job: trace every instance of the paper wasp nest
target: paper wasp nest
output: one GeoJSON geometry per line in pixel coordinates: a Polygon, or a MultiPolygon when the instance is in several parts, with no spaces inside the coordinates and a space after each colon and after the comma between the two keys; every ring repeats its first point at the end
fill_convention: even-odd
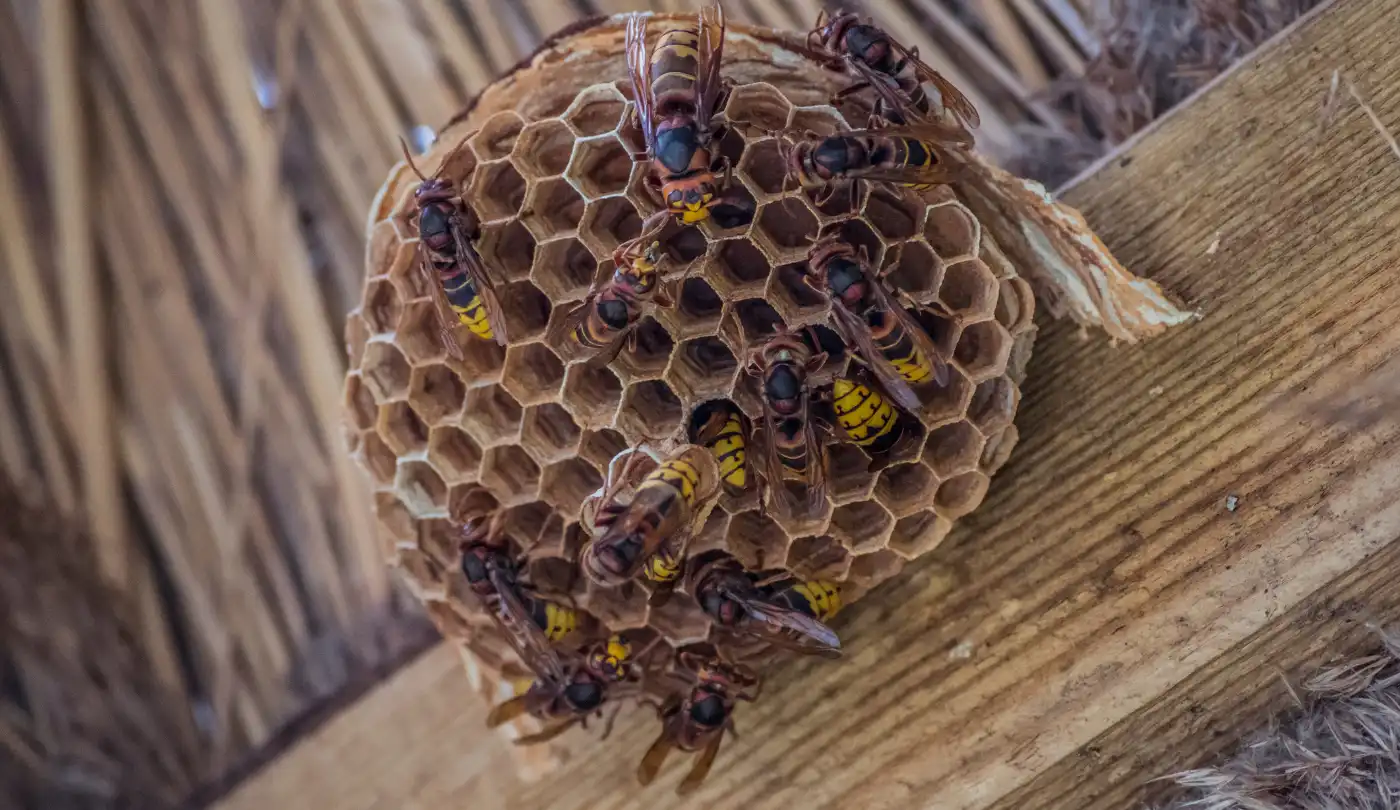
{"type": "MultiPolygon", "coordinates": [[[[432,302],[416,265],[416,177],[402,162],[394,168],[371,209],[365,296],[346,324],[350,363],[344,398],[353,453],[370,475],[384,554],[402,568],[447,637],[463,641],[490,668],[509,659],[489,620],[466,593],[450,514],[472,502],[509,509],[508,535],[531,551],[528,578],[546,593],[570,593],[582,609],[614,631],[649,626],[674,645],[706,640],[711,624],[687,597],[650,610],[643,589],[599,590],[580,575],[574,561],[586,537],[577,522],[582,499],[599,487],[613,454],[646,438],[683,431],[693,408],[707,400],[726,397],[761,422],[757,383],[740,368],[747,350],[779,326],[814,326],[839,350],[826,301],[801,283],[797,270],[819,228],[831,228],[868,250],[876,267],[893,266],[888,281],[931,309],[922,317],[936,343],[952,359],[951,382],[918,414],[926,438],[910,454],[877,474],[867,473],[868,456],[851,444],[831,445],[829,508],[818,519],[787,526],[758,513],[754,493],[717,507],[690,552],[723,547],[751,569],[780,567],[844,583],[847,600],[858,597],[943,541],[956,520],[976,508],[1018,439],[1013,419],[1034,334],[1032,290],[948,189],[921,194],[876,188],[851,209],[844,191],[820,209],[799,189],[784,194],[782,165],[770,131],[790,127],[825,132],[864,125],[869,108],[833,109],[829,98],[848,81],[739,26],[730,26],[723,73],[736,84],[722,113],[732,125],[720,147],[758,208],[751,224],[723,231],[708,221],[670,241],[664,278],[686,278],[673,310],[658,309],[641,322],[634,351],[625,348],[608,368],[592,369],[544,343],[545,328],[612,271],[611,251],[660,205],[628,153],[644,148],[630,117],[621,21],[616,19],[551,46],[485,93],[471,111],[447,127],[418,167],[427,175],[465,138],[469,141],[444,169],[483,220],[478,248],[497,284],[512,342],[506,349],[458,330],[466,360],[454,361],[440,347],[432,302]]],[[[842,352],[815,376],[823,386],[848,363],[842,352]]]]}

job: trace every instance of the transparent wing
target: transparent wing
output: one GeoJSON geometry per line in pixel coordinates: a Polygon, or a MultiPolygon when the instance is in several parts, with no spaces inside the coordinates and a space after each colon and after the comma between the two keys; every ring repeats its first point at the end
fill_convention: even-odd
{"type": "Polygon", "coordinates": [[[525,664],[541,678],[558,682],[563,680],[565,676],[563,661],[544,634],[535,624],[514,583],[509,581],[500,570],[491,572],[492,581],[500,600],[500,612],[491,612],[505,632],[506,636],[525,664]]]}
{"type": "Polygon", "coordinates": [[[494,286],[477,252],[466,235],[465,226],[459,213],[452,218],[451,229],[456,243],[458,260],[466,272],[484,308],[496,342],[504,346],[508,341],[502,307],[495,293],[494,286]]]}
{"type": "Polygon", "coordinates": [[[681,796],[689,795],[701,785],[710,771],[723,739],[723,728],[714,732],[712,737],[686,776],[677,788],[677,794],[681,796]]]}
{"type": "Polygon", "coordinates": [[[967,126],[975,128],[980,125],[980,115],[976,108],[963,92],[956,87],[951,81],[919,58],[917,54],[890,37],[889,42],[892,48],[908,60],[920,80],[933,85],[940,94],[942,105],[967,126]]]}
{"type": "Polygon", "coordinates": [[[637,770],[637,781],[644,786],[652,783],[673,747],[668,723],[663,723],[662,729],[642,759],[637,770]]]}
{"type": "Polygon", "coordinates": [[[722,87],[721,72],[725,25],[722,6],[717,3],[702,8],[699,14],[699,41],[696,91],[697,97],[696,111],[699,125],[708,131],[722,87]]]}
{"type": "Polygon", "coordinates": [[[429,295],[432,300],[440,331],[440,341],[448,353],[454,358],[460,360],[464,359],[464,354],[454,332],[454,327],[457,322],[456,314],[452,311],[438,273],[432,266],[425,249],[420,241],[417,259],[420,271],[429,289],[429,295]]]}
{"type": "MultiPolygon", "coordinates": [[[[949,378],[948,366],[924,328],[895,299],[885,287],[882,281],[875,279],[869,286],[877,307],[896,318],[909,336],[915,347],[927,357],[932,366],[934,382],[939,385],[946,385],[949,378]]],[[[915,396],[913,409],[917,410],[921,406],[915,396]]],[[[888,387],[886,381],[881,377],[881,382],[888,387]]]]}
{"type": "Polygon", "coordinates": [[[901,377],[887,358],[879,351],[869,330],[869,326],[864,319],[850,311],[838,299],[833,299],[833,313],[846,338],[867,362],[884,390],[896,404],[908,411],[916,411],[921,408],[921,402],[907,382],[901,377]]]}
{"type": "Polygon", "coordinates": [[[811,418],[810,394],[804,398],[804,409],[805,413],[803,430],[807,451],[808,464],[807,473],[807,504],[809,512],[818,512],[825,506],[827,487],[826,451],[817,435],[816,428],[811,418]]]}
{"type": "Polygon", "coordinates": [[[650,49],[646,41],[647,16],[642,14],[635,13],[628,18],[625,41],[629,75],[633,88],[637,117],[648,151],[652,150],[655,136],[652,103],[650,68],[650,49]]]}

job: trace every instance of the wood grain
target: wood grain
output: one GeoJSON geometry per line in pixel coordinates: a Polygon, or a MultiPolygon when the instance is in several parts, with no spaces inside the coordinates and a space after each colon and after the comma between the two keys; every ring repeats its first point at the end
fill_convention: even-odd
{"type": "MultiPolygon", "coordinates": [[[[1209,755],[1287,704],[1278,680],[1368,642],[1362,623],[1393,621],[1400,611],[1390,585],[1400,552],[1400,424],[1382,408],[1374,420],[1340,422],[1358,385],[1400,347],[1400,239],[1400,166],[1361,109],[1348,105],[1324,128],[1320,110],[1334,68],[1361,88],[1380,120],[1400,127],[1400,48],[1386,33],[1400,0],[1339,4],[1305,23],[1148,134],[1069,194],[1127,264],[1159,281],[1205,313],[1203,320],[1133,349],[1116,349],[1052,324],[1039,342],[1020,415],[1022,443],[983,511],[999,520],[968,519],[941,548],[837,621],[850,652],[840,664],[795,660],[737,720],[744,737],[727,743],[709,782],[680,807],[1119,807],[1146,794],[1146,781],[1209,755]]],[[[656,788],[636,790],[631,773],[655,731],[654,721],[633,717],[603,745],[578,733],[564,738],[572,758],[547,780],[510,792],[507,807],[639,808],[666,801],[684,768],[672,762],[656,788]]],[[[393,804],[417,793],[406,777],[500,746],[479,728],[436,725],[406,737],[415,742],[384,760],[376,794],[393,804]]],[[[386,704],[405,714],[446,699],[405,686],[415,671],[335,722],[336,729],[369,729],[386,704]]],[[[303,804],[346,771],[317,769],[318,741],[312,738],[274,770],[301,775],[303,804]]],[[[255,807],[258,779],[224,806],[255,807]]]]}

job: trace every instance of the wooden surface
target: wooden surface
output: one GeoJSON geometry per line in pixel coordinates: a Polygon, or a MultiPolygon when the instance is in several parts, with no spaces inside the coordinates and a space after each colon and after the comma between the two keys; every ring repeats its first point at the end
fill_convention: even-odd
{"type": "Polygon", "coordinates": [[[1364,623],[1394,621],[1400,613],[1393,586],[1400,550],[1400,422],[1393,414],[1400,374],[1372,374],[1400,345],[1400,160],[1345,88],[1352,82],[1380,121],[1400,130],[1400,45],[1390,37],[1400,0],[1350,0],[1314,17],[1170,118],[1070,193],[1125,263],[1158,280],[1204,312],[1204,320],[1133,349],[1115,349],[1055,324],[1039,340],[1020,416],[1022,445],[992,488],[994,523],[970,517],[941,548],[836,622],[849,651],[841,664],[794,661],[737,720],[743,738],[728,741],[705,788],[685,802],[669,794],[684,770],[678,756],[651,790],[636,790],[631,773],[656,730],[652,720],[634,716],[604,744],[577,732],[564,739],[573,757],[556,773],[535,785],[512,785],[497,769],[502,743],[481,730],[475,696],[452,676],[455,654],[437,649],[298,746],[223,802],[224,810],[276,806],[399,807],[768,807],[1116,808],[1163,788],[1146,780],[1210,757],[1290,701],[1280,679],[1370,643],[1364,623]],[[1342,90],[1327,104],[1334,69],[1342,90]]]}

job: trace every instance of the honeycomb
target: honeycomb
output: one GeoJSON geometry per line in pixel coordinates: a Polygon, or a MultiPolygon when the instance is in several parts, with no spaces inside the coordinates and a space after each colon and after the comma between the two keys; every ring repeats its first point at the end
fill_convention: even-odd
{"type": "Polygon", "coordinates": [[[689,226],[667,242],[663,278],[679,285],[674,308],[656,308],[640,321],[634,342],[605,367],[592,367],[544,339],[548,328],[612,271],[612,251],[661,206],[629,154],[644,148],[632,116],[619,18],[555,43],[483,94],[416,163],[426,175],[440,171],[462,190],[481,221],[478,248],[499,292],[511,341],[505,348],[458,330],[464,358],[450,358],[439,343],[432,302],[416,265],[416,177],[403,162],[394,168],[369,213],[365,294],[345,326],[350,364],[344,392],[350,450],[369,474],[384,554],[402,571],[446,636],[466,644],[485,668],[505,672],[511,659],[488,618],[466,594],[451,517],[475,505],[507,510],[507,535],[529,553],[528,580],[542,592],[569,598],[610,631],[649,628],[674,647],[711,640],[710,622],[688,598],[650,608],[642,588],[601,589],[579,574],[575,561],[587,537],[579,522],[580,504],[599,486],[614,454],[645,440],[680,434],[697,405],[727,398],[761,424],[759,387],[741,367],[748,350],[781,328],[813,327],[832,356],[814,379],[825,386],[846,369],[850,356],[830,327],[829,303],[800,280],[811,239],[824,229],[868,250],[873,263],[918,305],[921,320],[950,364],[950,382],[928,397],[912,428],[920,438],[874,473],[869,456],[852,444],[832,444],[826,509],[785,520],[759,511],[755,493],[722,498],[690,550],[726,549],[751,570],[781,568],[842,583],[846,600],[853,601],[938,545],[961,517],[976,509],[1018,440],[1014,417],[1035,332],[1033,290],[952,190],[864,189],[854,203],[843,193],[819,206],[814,191],[785,190],[777,143],[767,132],[789,127],[826,133],[864,124],[869,107],[829,104],[845,80],[813,65],[759,30],[730,26],[724,73],[735,82],[721,113],[730,126],[719,148],[733,162],[735,186],[755,204],[751,222],[689,226]]]}

